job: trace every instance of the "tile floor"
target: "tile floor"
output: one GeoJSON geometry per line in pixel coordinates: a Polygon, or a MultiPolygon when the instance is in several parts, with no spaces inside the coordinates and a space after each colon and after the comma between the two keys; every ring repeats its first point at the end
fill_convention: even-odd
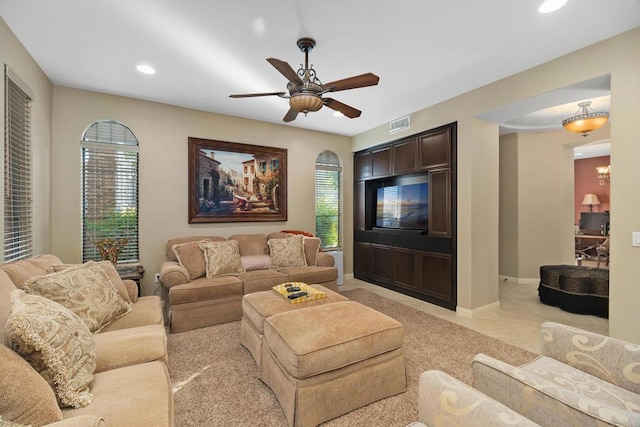
{"type": "Polygon", "coordinates": [[[596,316],[572,314],[555,307],[545,305],[539,302],[537,291],[537,285],[527,285],[504,281],[499,283],[499,293],[500,303],[499,307],[488,308],[470,318],[458,315],[453,311],[356,279],[345,279],[345,283],[340,286],[340,290],[362,288],[428,313],[453,322],[533,352],[538,354],[539,344],[539,329],[541,324],[546,321],[554,321],[598,333],[608,335],[608,320],[596,316]]]}

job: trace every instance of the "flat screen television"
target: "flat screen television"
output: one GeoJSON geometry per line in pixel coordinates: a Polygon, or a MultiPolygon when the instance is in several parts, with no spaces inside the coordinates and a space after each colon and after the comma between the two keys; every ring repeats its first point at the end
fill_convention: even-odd
{"type": "Polygon", "coordinates": [[[416,183],[414,184],[394,185],[384,186],[377,189],[376,198],[376,212],[375,225],[380,228],[413,230],[417,230],[428,231],[428,187],[427,183],[416,183]]]}

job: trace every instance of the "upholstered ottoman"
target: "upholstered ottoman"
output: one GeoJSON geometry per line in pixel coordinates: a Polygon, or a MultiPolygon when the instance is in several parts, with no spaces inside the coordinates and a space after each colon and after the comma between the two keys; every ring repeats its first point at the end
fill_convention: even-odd
{"type": "Polygon", "coordinates": [[[376,401],[406,391],[404,347],[404,329],[402,324],[391,318],[370,308],[353,301],[344,301],[276,314],[265,319],[259,371],[259,378],[271,388],[281,405],[290,426],[314,426],[376,401]]]}
{"type": "Polygon", "coordinates": [[[321,285],[311,285],[316,289],[326,294],[326,298],[306,302],[298,304],[291,304],[290,301],[272,290],[262,291],[244,295],[242,302],[242,316],[240,336],[240,342],[251,354],[258,365],[260,364],[260,355],[263,338],[264,322],[267,317],[280,313],[294,310],[310,308],[310,307],[332,303],[339,301],[347,301],[349,299],[321,285]]]}

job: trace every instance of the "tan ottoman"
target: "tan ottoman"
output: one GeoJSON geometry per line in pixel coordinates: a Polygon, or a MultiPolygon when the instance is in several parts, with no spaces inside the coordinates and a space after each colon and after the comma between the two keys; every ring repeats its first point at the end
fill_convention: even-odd
{"type": "Polygon", "coordinates": [[[286,299],[272,290],[257,292],[244,295],[242,302],[242,316],[240,336],[240,342],[251,354],[258,365],[260,364],[260,356],[263,337],[263,327],[265,318],[278,313],[308,308],[315,306],[333,303],[339,301],[347,301],[349,299],[321,285],[311,285],[316,289],[326,293],[326,298],[297,304],[292,304],[286,299]]]}
{"type": "Polygon", "coordinates": [[[290,426],[314,426],[383,398],[406,391],[405,363],[403,343],[404,329],[402,324],[391,318],[370,308],[353,301],[345,301],[276,314],[266,319],[264,323],[264,338],[261,353],[259,372],[260,379],[271,388],[281,405],[290,426]]]}

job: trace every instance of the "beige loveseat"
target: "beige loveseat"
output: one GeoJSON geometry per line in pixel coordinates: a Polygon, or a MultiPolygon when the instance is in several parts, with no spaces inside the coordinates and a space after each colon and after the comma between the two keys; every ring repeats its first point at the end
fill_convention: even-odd
{"type": "MultiPolygon", "coordinates": [[[[138,297],[136,284],[132,281],[120,281],[118,291],[131,306],[130,312],[114,320],[98,332],[90,336],[95,345],[95,369],[90,387],[93,400],[85,407],[60,409],[53,390],[40,374],[16,352],[12,350],[7,320],[11,315],[12,305],[11,300],[29,279],[52,272],[52,266],[62,263],[55,255],[43,255],[0,266],[0,420],[32,425],[79,426],[109,425],[114,426],[173,426],[173,400],[172,389],[167,369],[167,345],[160,297],[154,296],[138,297]]],[[[112,283],[120,278],[107,275],[112,283]]]]}
{"type": "Polygon", "coordinates": [[[171,332],[180,332],[216,324],[242,319],[242,298],[244,294],[267,290],[280,283],[291,281],[322,285],[337,292],[337,273],[332,256],[318,251],[320,243],[318,239],[310,239],[281,232],[267,234],[237,234],[226,238],[218,236],[195,236],[170,239],[166,245],[166,261],[160,267],[160,280],[165,290],[171,332]],[[215,277],[207,277],[206,257],[200,247],[202,241],[220,242],[236,240],[242,268],[232,275],[222,275],[215,277]],[[269,249],[271,239],[303,239],[304,263],[296,266],[280,266],[274,267],[269,249]]]}

